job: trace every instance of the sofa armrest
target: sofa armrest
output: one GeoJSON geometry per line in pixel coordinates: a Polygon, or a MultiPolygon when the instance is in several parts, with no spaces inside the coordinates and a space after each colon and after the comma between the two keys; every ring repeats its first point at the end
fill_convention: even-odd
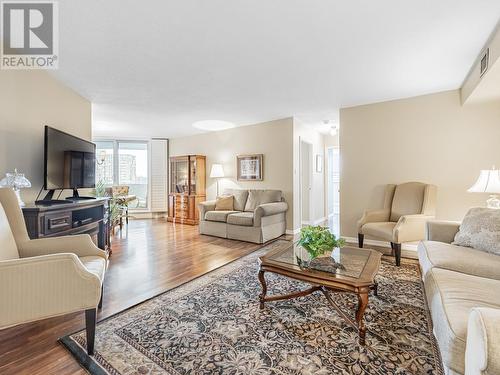
{"type": "Polygon", "coordinates": [[[18,245],[18,247],[21,258],[24,258],[38,256],[61,253],[71,253],[75,254],[79,257],[90,256],[100,256],[107,260],[107,253],[96,246],[88,234],[82,234],[78,235],[59,237],[43,238],[26,241],[18,245]]]}
{"type": "Polygon", "coordinates": [[[285,202],[274,202],[270,203],[262,204],[257,207],[254,212],[254,226],[258,227],[261,226],[261,221],[262,217],[264,217],[282,213],[285,213],[288,209],[288,204],[285,202]]]}
{"type": "Polygon", "coordinates": [[[488,308],[473,308],[469,314],[465,358],[465,375],[479,375],[500,374],[500,309],[488,308]]]}
{"type": "Polygon", "coordinates": [[[425,239],[425,232],[426,222],[433,219],[435,217],[421,214],[416,214],[414,215],[404,215],[400,217],[396,225],[393,230],[393,237],[395,242],[398,243],[417,241],[425,239]]]}
{"type": "Polygon", "coordinates": [[[0,306],[0,329],[19,324],[50,317],[97,307],[101,294],[101,282],[98,276],[88,271],[75,254],[65,253],[0,261],[0,295],[2,299],[0,306]]]}
{"type": "Polygon", "coordinates": [[[358,220],[357,225],[358,229],[358,233],[362,233],[361,230],[362,226],[367,223],[374,222],[387,222],[389,221],[390,213],[390,209],[380,209],[376,210],[365,210],[360,220],[358,220]]]}
{"type": "Polygon", "coordinates": [[[427,222],[426,229],[426,239],[430,241],[436,241],[448,243],[452,243],[456,234],[459,230],[460,224],[459,222],[449,221],[442,221],[432,220],[427,222]]]}
{"type": "Polygon", "coordinates": [[[216,202],[217,201],[213,200],[211,201],[207,201],[199,203],[198,207],[199,211],[199,219],[201,220],[205,220],[205,214],[206,212],[215,210],[216,202]]]}

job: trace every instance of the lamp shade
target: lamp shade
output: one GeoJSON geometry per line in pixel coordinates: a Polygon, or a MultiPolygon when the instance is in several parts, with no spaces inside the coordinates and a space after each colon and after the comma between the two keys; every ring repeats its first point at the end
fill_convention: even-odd
{"type": "Polygon", "coordinates": [[[467,190],[469,192],[494,193],[500,193],[500,171],[495,169],[490,170],[481,170],[480,174],[477,180],[473,186],[467,190]]]}
{"type": "Polygon", "coordinates": [[[220,164],[212,164],[210,175],[210,178],[220,178],[224,177],[224,175],[223,166],[220,164]]]}

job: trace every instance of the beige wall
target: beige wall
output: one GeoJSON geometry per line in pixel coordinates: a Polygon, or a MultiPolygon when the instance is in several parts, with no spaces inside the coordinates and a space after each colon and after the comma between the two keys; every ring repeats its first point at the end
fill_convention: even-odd
{"type": "Polygon", "coordinates": [[[465,192],[475,181],[481,169],[489,169],[493,164],[500,167],[500,103],[468,104],[462,107],[459,90],[406,99],[342,109],[340,113],[341,181],[341,231],[343,236],[352,237],[356,235],[356,223],[365,208],[382,208],[384,184],[408,181],[421,181],[436,184],[438,188],[437,218],[460,220],[470,207],[484,205],[488,195],[465,192]]]}
{"type": "Polygon", "coordinates": [[[21,191],[23,198],[26,202],[33,201],[43,183],[43,149],[44,125],[48,125],[89,140],[91,139],[91,103],[57,81],[44,71],[0,71],[0,175],[2,179],[6,172],[17,168],[20,172],[24,172],[32,184],[32,188],[21,191]]]}
{"type": "Polygon", "coordinates": [[[227,177],[220,181],[220,191],[229,187],[262,189],[266,188],[282,190],[285,198],[290,207],[287,216],[287,229],[293,228],[293,161],[292,141],[293,133],[293,122],[292,118],[273,121],[216,132],[212,132],[194,136],[171,139],[169,144],[170,150],[170,156],[175,156],[191,154],[199,154],[207,156],[207,193],[208,199],[214,199],[216,194],[216,180],[208,177],[213,163],[223,164],[224,172],[227,177]],[[264,154],[264,181],[247,182],[237,181],[236,158],[237,154],[264,154]]]}

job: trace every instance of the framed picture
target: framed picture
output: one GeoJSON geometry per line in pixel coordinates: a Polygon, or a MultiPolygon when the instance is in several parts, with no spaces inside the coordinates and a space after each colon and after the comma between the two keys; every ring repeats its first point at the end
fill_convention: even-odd
{"type": "Polygon", "coordinates": [[[322,172],[323,164],[323,156],[319,154],[317,155],[316,156],[316,171],[317,173],[321,173],[322,172]]]}
{"type": "Polygon", "coordinates": [[[263,154],[254,154],[250,155],[237,155],[237,180],[242,181],[263,181],[263,154]]]}

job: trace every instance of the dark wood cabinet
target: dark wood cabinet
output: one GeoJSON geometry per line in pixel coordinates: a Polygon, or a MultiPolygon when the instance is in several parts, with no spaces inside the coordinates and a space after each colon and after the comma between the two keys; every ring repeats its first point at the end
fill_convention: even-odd
{"type": "Polygon", "coordinates": [[[81,234],[89,234],[96,245],[103,250],[110,250],[109,230],[108,221],[108,198],[98,198],[78,201],[71,201],[68,203],[57,203],[49,205],[40,205],[32,204],[22,208],[29,237],[32,239],[81,234]]]}
{"type": "Polygon", "coordinates": [[[168,220],[174,222],[193,225],[198,224],[199,221],[197,205],[201,202],[206,200],[206,160],[205,156],[197,155],[189,155],[185,156],[170,157],[170,190],[168,202],[168,220]]]}

